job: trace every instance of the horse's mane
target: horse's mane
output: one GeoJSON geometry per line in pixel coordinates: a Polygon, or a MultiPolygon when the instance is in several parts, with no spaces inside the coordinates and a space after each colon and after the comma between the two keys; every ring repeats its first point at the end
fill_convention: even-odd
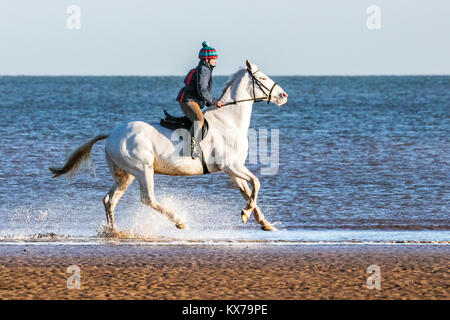
{"type": "Polygon", "coordinates": [[[220,99],[224,96],[227,91],[231,89],[231,87],[234,82],[241,74],[244,70],[246,70],[245,68],[241,68],[233,74],[230,78],[225,86],[219,99],[220,99]]]}

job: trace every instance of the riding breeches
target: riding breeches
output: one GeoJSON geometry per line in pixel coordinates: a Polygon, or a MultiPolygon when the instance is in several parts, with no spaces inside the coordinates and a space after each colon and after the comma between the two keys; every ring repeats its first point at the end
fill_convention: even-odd
{"type": "Polygon", "coordinates": [[[193,127],[195,128],[194,136],[198,141],[199,139],[198,138],[201,133],[201,129],[204,123],[204,117],[202,111],[200,107],[196,102],[192,101],[189,101],[185,102],[180,102],[180,106],[185,115],[189,118],[192,122],[197,124],[198,125],[193,127]]]}

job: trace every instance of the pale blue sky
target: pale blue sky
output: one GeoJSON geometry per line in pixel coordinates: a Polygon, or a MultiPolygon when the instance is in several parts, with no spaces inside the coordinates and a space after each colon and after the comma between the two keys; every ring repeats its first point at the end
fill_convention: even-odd
{"type": "Polygon", "coordinates": [[[224,1],[170,0],[159,1],[135,0],[4,0],[0,2],[0,75],[183,75],[197,63],[197,54],[203,40],[208,40],[219,52],[220,56],[215,74],[231,74],[248,59],[255,63],[266,73],[272,75],[439,74],[450,74],[450,0],[322,0],[306,1],[284,0],[228,0],[224,1]],[[373,3],[381,8],[381,30],[371,31],[366,26],[366,8],[373,3]],[[81,7],[81,30],[70,30],[66,28],[67,8],[71,3],[81,7]]]}

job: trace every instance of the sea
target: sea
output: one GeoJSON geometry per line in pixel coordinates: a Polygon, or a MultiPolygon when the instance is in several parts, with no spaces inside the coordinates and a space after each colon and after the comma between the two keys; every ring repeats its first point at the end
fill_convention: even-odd
{"type": "MultiPolygon", "coordinates": [[[[241,221],[240,213],[246,202],[225,173],[188,177],[155,176],[155,194],[159,201],[187,220],[190,229],[179,230],[163,216],[140,202],[138,183],[134,182],[119,202],[115,214],[118,228],[129,233],[129,243],[166,244],[248,244],[271,243],[279,244],[390,243],[450,243],[450,76],[271,76],[289,95],[288,103],[280,107],[262,102],[254,104],[249,132],[252,136],[247,166],[260,180],[259,206],[265,216],[279,231],[263,232],[252,217],[245,225],[241,221]],[[277,160],[270,164],[266,163],[269,156],[277,160]]],[[[98,134],[107,133],[121,123],[137,120],[158,124],[164,109],[172,114],[181,116],[182,112],[175,98],[183,83],[183,77],[19,76],[0,76],[0,243],[103,243],[111,240],[101,237],[106,221],[102,199],[113,184],[104,156],[104,140],[93,147],[91,161],[73,177],[52,178],[49,167],[61,166],[72,151],[98,134]]],[[[219,97],[229,77],[214,76],[213,96],[219,97]]]]}

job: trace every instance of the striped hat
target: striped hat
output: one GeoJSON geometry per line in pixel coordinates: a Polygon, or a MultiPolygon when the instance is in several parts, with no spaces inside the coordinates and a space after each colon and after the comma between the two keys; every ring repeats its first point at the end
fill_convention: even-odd
{"type": "Polygon", "coordinates": [[[208,42],[204,41],[202,44],[203,47],[202,48],[199,53],[199,59],[216,59],[218,58],[218,54],[215,48],[210,47],[208,42]]]}

